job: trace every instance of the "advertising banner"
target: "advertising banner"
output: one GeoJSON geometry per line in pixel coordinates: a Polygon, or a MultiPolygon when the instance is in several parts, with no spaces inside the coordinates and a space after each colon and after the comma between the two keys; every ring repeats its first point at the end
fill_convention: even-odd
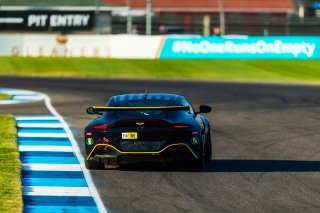
{"type": "Polygon", "coordinates": [[[1,35],[0,38],[0,56],[20,56],[21,53],[23,48],[23,37],[19,35],[1,35]]]}
{"type": "Polygon", "coordinates": [[[72,36],[36,35],[25,35],[23,41],[23,51],[21,54],[22,56],[33,57],[110,57],[110,53],[108,48],[109,40],[107,36],[94,36],[80,35],[72,36]]]}
{"type": "Polygon", "coordinates": [[[271,37],[239,36],[229,37],[167,37],[165,41],[159,56],[160,59],[320,59],[320,37],[312,36],[269,36],[271,37]]]}
{"type": "Polygon", "coordinates": [[[160,50],[161,44],[164,38],[161,36],[149,36],[127,35],[72,35],[68,36],[62,35],[32,35],[26,34],[24,35],[0,35],[0,56],[13,56],[36,57],[87,57],[110,58],[146,59],[156,59],[160,50]]]}
{"type": "Polygon", "coordinates": [[[4,10],[0,12],[0,31],[45,31],[49,32],[54,31],[64,31],[68,32],[73,31],[85,31],[92,30],[94,26],[94,22],[95,16],[94,11],[81,11],[43,10],[28,10],[8,11],[4,10]]]}
{"type": "Polygon", "coordinates": [[[249,59],[320,59],[320,36],[302,36],[256,37],[185,37],[179,36],[175,37],[169,36],[115,35],[38,35],[24,34],[20,35],[14,34],[2,34],[0,37],[0,56],[7,56],[46,57],[88,57],[111,58],[146,59],[249,59]]]}

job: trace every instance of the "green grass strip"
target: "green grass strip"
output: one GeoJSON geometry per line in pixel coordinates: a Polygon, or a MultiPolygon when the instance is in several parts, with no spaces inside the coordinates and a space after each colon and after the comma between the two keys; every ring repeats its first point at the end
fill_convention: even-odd
{"type": "Polygon", "coordinates": [[[209,80],[246,81],[263,81],[272,82],[276,81],[287,82],[320,82],[320,60],[219,60],[128,60],[85,58],[30,58],[2,57],[0,60],[0,75],[33,76],[70,77],[110,78],[156,79],[160,78],[171,79],[186,79],[209,80]]]}
{"type": "Polygon", "coordinates": [[[21,170],[21,165],[19,157],[19,152],[17,144],[17,135],[16,124],[14,119],[12,115],[0,115],[0,179],[0,212],[22,212],[23,203],[22,198],[21,170]]]}
{"type": "Polygon", "coordinates": [[[0,100],[7,99],[11,97],[11,95],[0,93],[0,100]]]}

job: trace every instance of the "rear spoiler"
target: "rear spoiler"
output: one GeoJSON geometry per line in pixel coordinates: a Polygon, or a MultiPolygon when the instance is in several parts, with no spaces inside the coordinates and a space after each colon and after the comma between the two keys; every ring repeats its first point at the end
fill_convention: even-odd
{"type": "Polygon", "coordinates": [[[118,107],[100,106],[94,106],[87,108],[86,111],[89,114],[101,114],[101,112],[110,111],[117,111],[138,110],[188,110],[191,108],[188,106],[153,106],[135,107],[118,107]]]}

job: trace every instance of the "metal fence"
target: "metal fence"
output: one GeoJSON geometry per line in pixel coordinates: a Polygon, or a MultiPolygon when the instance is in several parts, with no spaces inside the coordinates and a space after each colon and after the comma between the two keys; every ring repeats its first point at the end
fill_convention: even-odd
{"type": "MultiPolygon", "coordinates": [[[[320,19],[317,15],[317,11],[306,7],[302,18],[299,12],[299,6],[300,0],[294,0],[295,6],[291,13],[274,13],[270,12],[258,13],[256,12],[248,13],[239,12],[225,13],[225,33],[235,35],[320,35],[320,19]]],[[[111,34],[122,34],[126,33],[139,34],[146,34],[147,28],[145,10],[135,11],[131,11],[132,19],[128,19],[129,8],[125,7],[114,7],[111,5],[102,4],[99,0],[57,0],[53,1],[33,0],[0,0],[0,20],[4,20],[3,15],[3,8],[10,6],[26,6],[30,9],[35,10],[43,9],[49,11],[52,6],[67,7],[73,6],[82,7],[91,6],[96,14],[94,23],[91,29],[83,31],[63,30],[64,33],[88,33],[111,34]],[[128,28],[128,20],[132,23],[128,28]]],[[[159,12],[153,11],[152,16],[151,34],[182,34],[205,35],[219,35],[221,31],[220,28],[220,19],[219,12],[203,13],[205,12],[197,11],[191,13],[182,11],[178,12],[159,12]]],[[[10,27],[0,28],[0,33],[10,32],[10,27]]],[[[45,31],[37,31],[42,33],[45,31]]]]}

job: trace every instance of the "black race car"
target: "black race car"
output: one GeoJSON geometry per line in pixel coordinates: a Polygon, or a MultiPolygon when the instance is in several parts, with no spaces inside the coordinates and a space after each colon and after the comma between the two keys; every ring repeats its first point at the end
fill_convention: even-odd
{"type": "Polygon", "coordinates": [[[208,113],[212,110],[210,106],[202,105],[199,107],[199,111],[194,111],[190,103],[183,97],[179,95],[158,93],[142,93],[140,94],[127,94],[110,97],[107,106],[94,106],[87,108],[87,114],[100,114],[85,129],[85,147],[87,155],[85,162],[86,168],[91,169],[103,169],[105,164],[112,165],[118,165],[130,163],[155,161],[164,162],[164,163],[179,160],[186,162],[196,170],[202,170],[205,163],[210,162],[212,152],[211,148],[210,127],[208,119],[199,113],[208,113]]]}

